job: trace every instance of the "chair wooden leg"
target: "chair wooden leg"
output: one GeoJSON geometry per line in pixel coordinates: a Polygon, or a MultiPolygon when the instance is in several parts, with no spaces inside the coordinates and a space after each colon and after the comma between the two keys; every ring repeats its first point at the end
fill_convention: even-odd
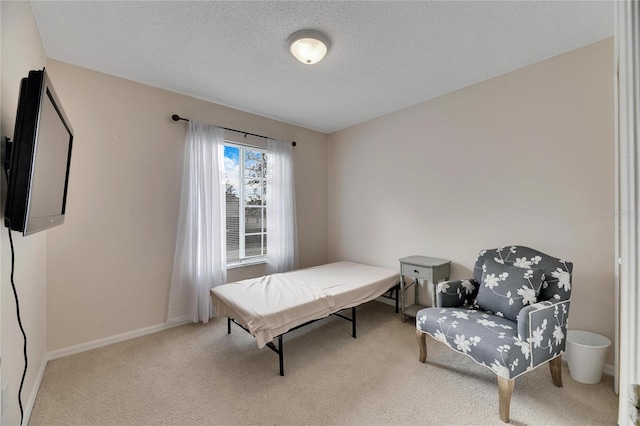
{"type": "Polygon", "coordinates": [[[549,362],[550,369],[553,383],[556,387],[563,387],[562,380],[562,355],[560,355],[550,361],[549,362]]]}
{"type": "Polygon", "coordinates": [[[419,330],[416,330],[416,336],[418,343],[420,351],[420,355],[419,360],[422,364],[426,362],[427,355],[426,340],[426,334],[419,330]]]}
{"type": "Polygon", "coordinates": [[[509,413],[510,409],[510,402],[514,387],[515,379],[507,379],[503,377],[498,375],[497,377],[498,381],[499,395],[499,408],[500,420],[508,424],[510,417],[509,413]]]}

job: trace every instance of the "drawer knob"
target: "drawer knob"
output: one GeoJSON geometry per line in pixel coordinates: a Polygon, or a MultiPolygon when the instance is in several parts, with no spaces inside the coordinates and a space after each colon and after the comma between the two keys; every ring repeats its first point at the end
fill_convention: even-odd
{"type": "Polygon", "coordinates": [[[417,270],[412,271],[415,273],[416,273],[420,272],[417,270]]]}

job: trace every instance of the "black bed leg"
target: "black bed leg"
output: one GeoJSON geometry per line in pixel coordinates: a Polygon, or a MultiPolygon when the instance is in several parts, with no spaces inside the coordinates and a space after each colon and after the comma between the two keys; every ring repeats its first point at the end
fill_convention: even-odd
{"type": "Polygon", "coordinates": [[[278,337],[278,344],[279,348],[278,352],[279,358],[279,364],[280,376],[284,376],[284,372],[283,353],[283,344],[282,335],[281,335],[279,336],[278,337]]]}
{"type": "Polygon", "coordinates": [[[231,318],[229,317],[227,318],[228,334],[231,334],[231,318]]]}
{"type": "Polygon", "coordinates": [[[399,311],[399,283],[395,288],[395,313],[398,313],[399,311]]]}
{"type": "Polygon", "coordinates": [[[352,307],[352,337],[355,338],[356,338],[356,307],[352,307]]]}

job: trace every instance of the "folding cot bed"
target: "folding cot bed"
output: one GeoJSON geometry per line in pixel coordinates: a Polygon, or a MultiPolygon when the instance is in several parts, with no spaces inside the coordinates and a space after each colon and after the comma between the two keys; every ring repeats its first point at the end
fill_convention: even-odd
{"type": "Polygon", "coordinates": [[[280,375],[284,376],[283,350],[282,335],[333,314],[352,322],[352,336],[356,338],[356,306],[386,294],[396,292],[396,313],[399,281],[399,271],[351,262],[337,262],[329,264],[250,279],[219,286],[211,290],[211,298],[218,316],[227,317],[227,332],[231,334],[231,322],[235,323],[255,337],[259,348],[266,346],[278,354],[279,358],[280,375]],[[351,308],[351,317],[343,316],[340,311],[351,308]],[[274,338],[278,340],[278,347],[273,343],[274,338]]]}

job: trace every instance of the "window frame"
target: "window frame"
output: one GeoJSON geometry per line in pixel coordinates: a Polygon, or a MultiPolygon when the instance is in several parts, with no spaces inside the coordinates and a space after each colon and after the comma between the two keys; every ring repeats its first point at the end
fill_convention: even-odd
{"type": "MultiPolygon", "coordinates": [[[[268,153],[266,149],[258,146],[239,143],[225,138],[223,146],[223,158],[225,157],[224,150],[227,147],[235,148],[239,150],[238,163],[239,172],[238,181],[238,222],[238,258],[230,261],[227,257],[226,267],[229,269],[251,265],[266,263],[266,247],[267,230],[264,225],[261,232],[251,232],[247,234],[246,229],[246,208],[258,208],[262,210],[262,223],[265,224],[266,209],[267,209],[264,189],[266,189],[267,176],[266,175],[266,157],[268,153]],[[265,159],[264,162],[263,174],[259,179],[262,184],[261,187],[262,205],[256,205],[246,204],[245,195],[245,184],[247,180],[245,170],[245,151],[247,150],[260,152],[265,159]],[[246,256],[246,236],[261,236],[261,244],[260,246],[262,254],[251,256],[246,256]]],[[[225,225],[227,215],[226,202],[225,204],[225,225]]],[[[225,171],[225,188],[227,182],[226,169],[225,171]]],[[[228,244],[225,248],[228,254],[228,244]]]]}

